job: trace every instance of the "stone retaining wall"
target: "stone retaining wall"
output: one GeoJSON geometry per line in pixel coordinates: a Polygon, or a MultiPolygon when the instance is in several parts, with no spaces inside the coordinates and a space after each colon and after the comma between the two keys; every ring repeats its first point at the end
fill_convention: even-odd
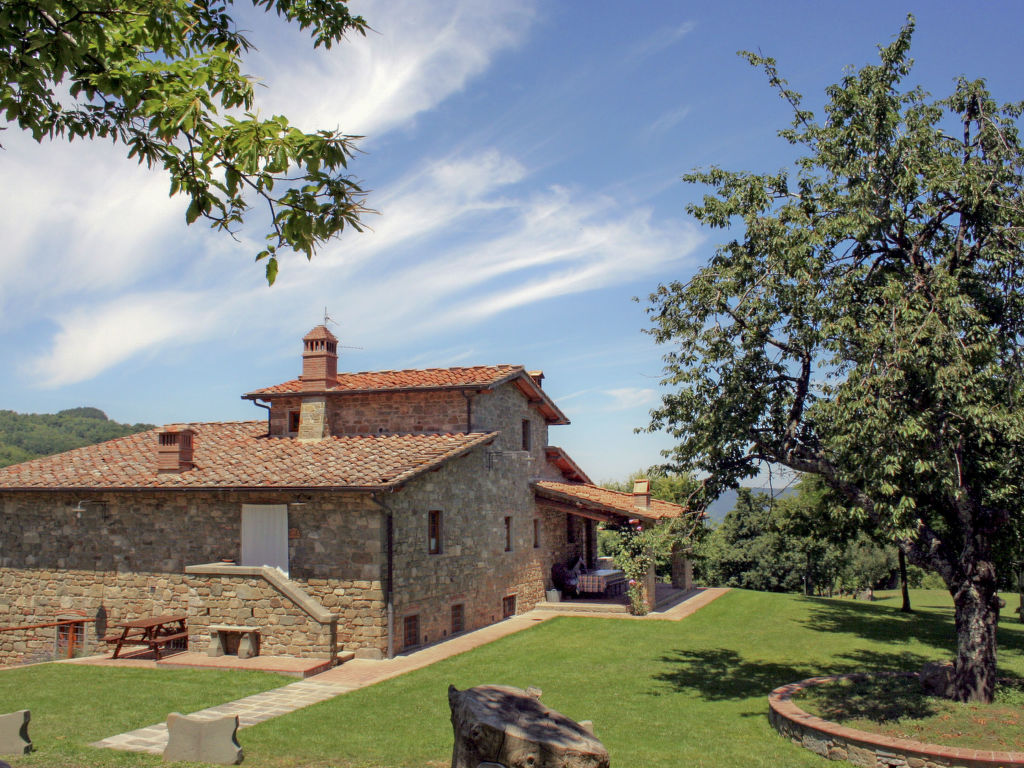
{"type": "MultiPolygon", "coordinates": [[[[86,626],[85,652],[109,651],[102,639],[109,624],[149,615],[188,612],[196,651],[207,647],[202,627],[217,623],[252,625],[257,619],[276,629],[265,633],[264,652],[323,658],[334,650],[386,649],[386,625],[381,577],[383,554],[381,514],[365,494],[346,494],[310,491],[296,504],[296,494],[199,491],[187,492],[92,492],[78,509],[84,493],[0,492],[4,534],[0,539],[0,627],[50,622],[69,609],[100,620],[86,626]],[[307,625],[308,616],[259,578],[233,581],[184,574],[186,566],[239,556],[241,508],[244,503],[289,503],[289,556],[293,583],[337,618],[337,635],[329,636],[320,624],[307,625]]],[[[0,665],[42,659],[52,656],[56,628],[0,632],[0,665]]]]}
{"type": "Polygon", "coordinates": [[[898,739],[845,727],[811,715],[792,702],[791,697],[799,691],[812,685],[832,682],[843,679],[865,679],[865,675],[854,674],[811,678],[774,689],[769,697],[771,723],[781,734],[789,738],[795,743],[831,760],[846,760],[861,768],[1024,768],[1024,753],[979,750],[933,745],[906,739],[898,739]]]}

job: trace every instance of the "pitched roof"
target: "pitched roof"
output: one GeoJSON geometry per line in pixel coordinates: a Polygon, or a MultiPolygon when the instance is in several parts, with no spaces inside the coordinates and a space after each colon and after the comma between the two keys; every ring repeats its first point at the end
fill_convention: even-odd
{"type": "MultiPolygon", "coordinates": [[[[336,382],[323,390],[329,393],[361,393],[442,390],[446,389],[465,390],[490,390],[503,383],[514,382],[532,404],[536,405],[550,422],[558,424],[569,424],[568,419],[520,364],[463,367],[373,371],[337,374],[336,382]]],[[[280,384],[251,391],[242,396],[247,399],[265,399],[272,396],[306,393],[301,379],[295,379],[280,384]]]]}
{"type": "Polygon", "coordinates": [[[651,499],[649,508],[642,508],[634,505],[634,496],[630,493],[611,490],[588,483],[573,483],[542,480],[533,482],[537,496],[583,508],[588,508],[622,517],[656,520],[679,517],[692,513],[681,505],[655,499],[651,499]]]}
{"type": "Polygon", "coordinates": [[[372,489],[396,486],[492,440],[498,433],[422,434],[333,437],[310,443],[289,437],[266,437],[266,421],[192,424],[194,468],[178,473],[157,473],[157,434],[162,430],[156,429],[0,469],[0,489],[118,489],[331,488],[372,489]]]}
{"type": "MultiPolygon", "coordinates": [[[[351,373],[339,373],[335,384],[327,388],[329,392],[364,392],[400,390],[464,388],[490,388],[508,379],[523,369],[521,365],[486,366],[374,371],[351,373]]],[[[258,389],[248,393],[244,397],[267,395],[298,393],[303,391],[301,379],[295,379],[274,386],[258,389]]]]}
{"type": "Polygon", "coordinates": [[[557,446],[547,445],[545,449],[547,460],[557,468],[568,481],[579,482],[592,484],[592,480],[567,453],[565,450],[557,446]]]}

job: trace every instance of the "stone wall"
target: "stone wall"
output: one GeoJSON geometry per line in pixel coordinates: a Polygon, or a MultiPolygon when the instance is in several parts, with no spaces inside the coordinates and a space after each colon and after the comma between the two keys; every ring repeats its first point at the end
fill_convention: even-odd
{"type": "Polygon", "coordinates": [[[565,546],[565,514],[543,514],[537,507],[530,481],[545,460],[546,422],[515,387],[507,386],[475,400],[474,411],[487,428],[502,430],[497,440],[422,477],[385,501],[394,513],[395,649],[404,649],[404,617],[417,616],[421,643],[436,642],[451,634],[452,605],[463,605],[466,631],[503,619],[503,599],[514,597],[517,614],[532,609],[550,583],[552,552],[563,554],[565,546]],[[432,509],[442,512],[442,548],[436,555],[428,552],[428,514],[432,509]],[[532,419],[532,450],[522,452],[521,421],[532,419]],[[511,551],[506,551],[505,517],[511,519],[511,551]],[[540,546],[534,547],[534,519],[540,520],[540,546]]]}
{"type": "MultiPolygon", "coordinates": [[[[300,423],[300,430],[291,430],[290,413],[296,412],[317,421],[320,413],[313,405],[325,407],[326,434],[334,436],[418,433],[463,433],[467,431],[502,431],[501,446],[503,450],[522,450],[522,419],[531,421],[531,454],[543,460],[543,450],[547,443],[547,421],[536,407],[531,407],[515,385],[505,384],[493,391],[467,393],[470,401],[467,414],[467,397],[457,390],[383,392],[369,393],[335,393],[313,396],[275,397],[271,403],[270,434],[282,436],[306,436],[300,423]]],[[[316,432],[322,423],[318,422],[308,427],[316,432]]],[[[323,434],[310,432],[310,438],[323,434]]]]}
{"type": "Polygon", "coordinates": [[[851,674],[811,678],[777,688],[769,694],[769,720],[779,733],[794,743],[829,759],[847,761],[861,768],[1024,768],[1024,752],[992,751],[942,746],[867,732],[847,727],[810,715],[792,701],[792,696],[807,686],[832,682],[844,678],[863,678],[865,675],[851,674]]]}
{"type": "MultiPolygon", "coordinates": [[[[75,509],[83,494],[8,491],[0,495],[3,520],[0,541],[0,624],[25,624],[52,620],[62,609],[84,610],[90,617],[104,612],[109,623],[156,613],[189,610],[191,640],[197,651],[206,647],[209,625],[265,626],[264,652],[322,656],[337,650],[387,651],[385,513],[367,494],[319,492],[152,491],[90,492],[81,512],[75,509]],[[288,504],[290,580],[324,608],[338,615],[336,637],[325,636],[324,624],[309,625],[308,616],[257,577],[184,575],[185,566],[239,558],[242,504],[288,504]]],[[[538,510],[530,481],[549,472],[545,455],[548,423],[515,386],[509,384],[472,397],[474,430],[501,431],[497,439],[379,498],[393,514],[394,648],[402,649],[404,616],[419,616],[421,643],[434,642],[451,634],[451,606],[464,607],[465,630],[502,619],[504,598],[514,597],[516,613],[532,609],[550,585],[551,564],[582,550],[585,539],[580,528],[575,543],[567,542],[565,512],[538,510]],[[443,512],[442,552],[427,552],[427,515],[432,509],[443,512]],[[522,420],[530,421],[530,450],[522,450],[522,420]],[[512,551],[505,551],[505,518],[511,518],[512,551]],[[534,519],[540,524],[540,546],[534,547],[534,519]]],[[[329,396],[326,419],[332,434],[376,433],[381,426],[390,431],[465,431],[466,401],[460,392],[329,396]]],[[[16,660],[34,652],[43,640],[0,638],[0,663],[16,660]]],[[[302,398],[275,398],[271,431],[287,433],[289,408],[300,409],[302,398]]]]}
{"type": "MultiPolygon", "coordinates": [[[[221,625],[254,627],[260,629],[260,654],[279,655],[310,658],[332,658],[339,649],[334,625],[318,622],[265,580],[258,577],[235,577],[204,575],[189,575],[186,580],[190,594],[189,649],[195,651],[206,651],[210,644],[210,626],[221,625]]],[[[346,621],[343,629],[352,629],[355,623],[346,621]]]]}
{"type": "MultiPolygon", "coordinates": [[[[87,649],[99,652],[107,647],[101,641],[106,625],[145,615],[187,611],[196,632],[190,632],[200,651],[207,640],[200,628],[213,624],[251,625],[257,619],[266,621],[265,649],[298,648],[302,619],[292,604],[266,592],[267,586],[247,582],[241,594],[217,578],[185,577],[184,566],[239,557],[242,503],[289,503],[290,580],[338,618],[335,644],[339,650],[386,649],[386,625],[381,578],[384,558],[382,515],[366,494],[305,493],[299,503],[295,494],[236,492],[138,492],[91,492],[82,512],[74,509],[82,494],[7,491],[0,496],[4,530],[0,540],[0,625],[24,625],[51,621],[63,611],[76,610],[104,620],[87,629],[87,649]]],[[[55,628],[0,633],[0,665],[38,657],[52,650],[55,628]]],[[[330,648],[318,626],[310,629],[309,649],[292,655],[326,655],[330,648]]]]}
{"type": "MultiPolygon", "coordinates": [[[[462,433],[467,431],[467,415],[466,400],[459,391],[389,392],[355,394],[333,393],[315,398],[326,402],[326,432],[330,435],[374,435],[384,433],[400,434],[405,433],[440,432],[462,433]]],[[[271,413],[271,434],[283,436],[299,434],[289,430],[289,413],[302,410],[303,397],[273,398],[271,413]]]]}

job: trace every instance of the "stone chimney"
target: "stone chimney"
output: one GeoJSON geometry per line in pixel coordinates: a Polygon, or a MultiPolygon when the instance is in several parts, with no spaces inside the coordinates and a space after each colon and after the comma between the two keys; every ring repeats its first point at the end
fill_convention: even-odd
{"type": "Polygon", "coordinates": [[[323,390],[334,385],[337,377],[337,339],[325,325],[319,325],[310,331],[303,339],[303,364],[301,378],[303,390],[323,390]]]}
{"type": "Polygon", "coordinates": [[[157,472],[162,473],[179,473],[193,468],[193,437],[194,433],[191,428],[177,425],[168,425],[158,432],[157,461],[157,472]]]}
{"type": "Polygon", "coordinates": [[[543,371],[539,370],[535,370],[533,371],[528,371],[528,375],[532,378],[535,384],[540,388],[545,377],[543,371]]]}
{"type": "Polygon", "coordinates": [[[635,480],[632,495],[634,508],[643,509],[649,509],[651,500],[650,487],[650,480],[645,478],[635,480]]]}

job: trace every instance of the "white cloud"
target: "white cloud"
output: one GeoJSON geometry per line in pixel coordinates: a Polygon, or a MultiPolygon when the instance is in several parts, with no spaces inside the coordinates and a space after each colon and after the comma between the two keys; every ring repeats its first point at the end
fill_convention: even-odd
{"type": "Polygon", "coordinates": [[[5,135],[4,167],[5,183],[0,186],[0,208],[5,212],[5,244],[0,260],[6,279],[0,283],[0,315],[14,323],[10,304],[15,301],[24,306],[55,304],[59,298],[87,291],[113,290],[132,284],[141,276],[162,266],[159,255],[147,246],[165,234],[171,226],[184,223],[181,200],[168,200],[165,177],[124,158],[122,147],[100,142],[48,142],[40,146],[25,134],[12,131],[5,135]]]}
{"type": "Polygon", "coordinates": [[[602,392],[613,400],[605,409],[613,411],[625,410],[653,405],[657,401],[658,393],[655,389],[647,388],[626,387],[606,390],[602,392]]]}
{"type": "Polygon", "coordinates": [[[365,37],[355,36],[314,58],[292,59],[280,45],[273,50],[273,63],[256,57],[255,64],[271,70],[266,103],[276,111],[282,111],[301,124],[340,128],[346,133],[374,137],[403,124],[464,88],[468,81],[486,70],[497,53],[521,43],[534,16],[533,3],[498,0],[448,0],[426,3],[416,0],[399,0],[385,5],[353,2],[350,9],[365,16],[373,29],[365,37]]]}
{"type": "Polygon", "coordinates": [[[31,362],[29,371],[43,387],[57,387],[90,379],[102,371],[144,351],[155,352],[169,342],[189,343],[208,337],[220,311],[202,295],[174,292],[164,292],[124,296],[111,303],[90,307],[81,307],[59,317],[57,321],[60,327],[47,353],[31,362]]]}

